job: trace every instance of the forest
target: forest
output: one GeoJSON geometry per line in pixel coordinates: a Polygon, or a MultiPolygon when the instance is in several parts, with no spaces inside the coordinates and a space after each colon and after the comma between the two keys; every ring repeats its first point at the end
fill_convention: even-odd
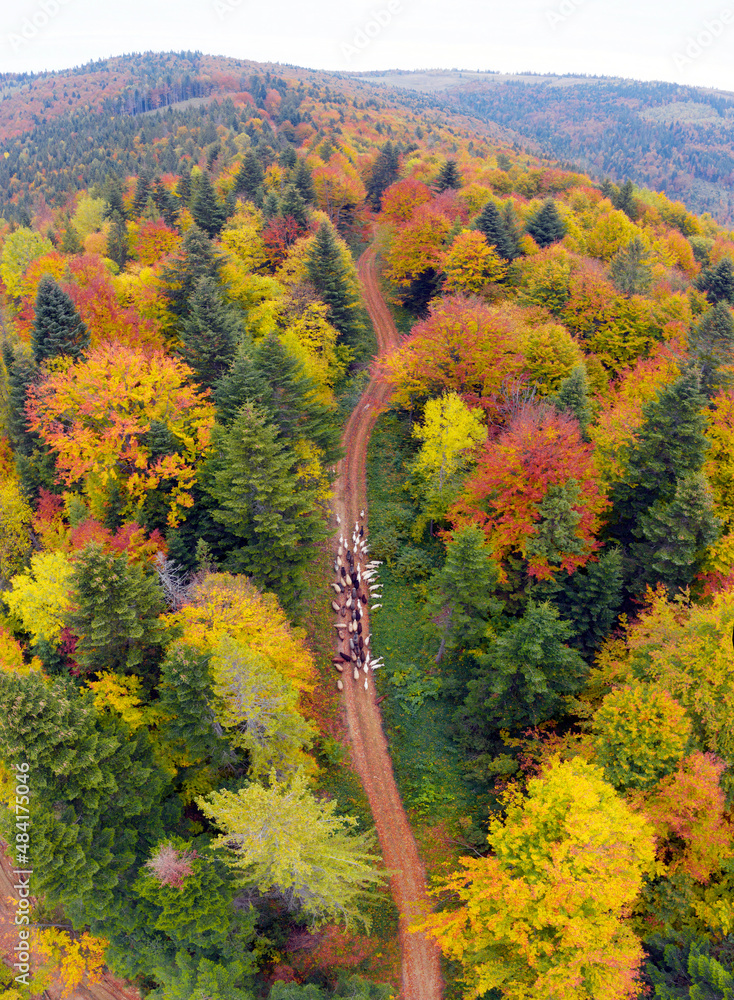
{"type": "Polygon", "coordinates": [[[0,1000],[91,995],[176,1000],[460,1000],[722,998],[734,991],[734,673],[734,230],[626,177],[598,180],[502,140],[480,120],[344,78],[274,66],[225,67],[198,53],[145,54],[39,78],[3,79],[4,101],[79,101],[5,138],[0,171],[0,823],[7,871],[31,870],[31,902],[0,906],[0,1000]],[[337,508],[354,444],[348,429],[369,410],[374,426],[367,450],[363,523],[383,598],[369,605],[371,653],[383,663],[363,689],[335,667],[334,572],[339,572],[337,508]],[[351,713],[357,696],[382,725],[396,786],[428,885],[407,909],[397,896],[375,789],[364,785],[351,713]],[[440,955],[440,983],[406,987],[411,934],[440,955]],[[29,911],[27,963],[13,966],[19,914],[29,911]]]}

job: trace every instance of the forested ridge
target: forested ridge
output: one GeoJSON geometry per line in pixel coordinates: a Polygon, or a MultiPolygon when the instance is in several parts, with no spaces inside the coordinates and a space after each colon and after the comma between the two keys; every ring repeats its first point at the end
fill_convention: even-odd
{"type": "MultiPolygon", "coordinates": [[[[397,921],[368,803],[351,767],[332,626],[334,535],[347,531],[332,514],[342,431],[371,378],[390,403],[377,421],[367,461],[367,536],[385,598],[370,610],[372,651],[385,665],[374,675],[397,784],[431,883],[433,907],[413,923],[442,949],[446,997],[593,999],[726,997],[734,986],[732,659],[734,611],[734,232],[626,176],[600,182],[503,141],[478,121],[354,81],[292,68],[239,64],[186,53],[125,57],[45,78],[3,78],[5,101],[51,100],[26,132],[5,136],[0,233],[2,313],[0,379],[0,828],[16,865],[33,868],[32,992],[64,996],[110,969],[152,1000],[277,1000],[398,997],[397,921]],[[369,246],[402,339],[378,354],[354,259],[369,246]],[[16,811],[16,775],[29,774],[31,819],[21,831],[16,811]],[[52,114],[65,91],[88,106],[52,114]]],[[[30,995],[8,968],[0,999],[30,995]]]]}

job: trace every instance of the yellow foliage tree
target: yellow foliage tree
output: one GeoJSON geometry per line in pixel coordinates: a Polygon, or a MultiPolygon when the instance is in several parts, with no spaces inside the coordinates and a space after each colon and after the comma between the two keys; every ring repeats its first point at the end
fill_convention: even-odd
{"type": "Polygon", "coordinates": [[[489,246],[482,233],[468,230],[458,234],[448,250],[444,253],[442,261],[445,278],[445,289],[450,293],[478,294],[487,283],[500,281],[506,276],[506,265],[493,247],[489,246]]]}
{"type": "Polygon", "coordinates": [[[528,381],[542,397],[555,393],[563,380],[569,376],[574,367],[583,363],[583,353],[578,345],[565,328],[558,324],[540,324],[528,326],[521,338],[521,349],[524,361],[523,368],[528,377],[528,381]]]}
{"type": "Polygon", "coordinates": [[[107,942],[104,938],[95,937],[85,932],[78,939],[65,931],[52,927],[35,932],[33,944],[36,953],[46,960],[40,968],[34,969],[33,981],[35,994],[42,992],[52,985],[61,988],[61,998],[67,997],[82,984],[84,980],[93,985],[101,979],[107,942]]]}
{"type": "Polygon", "coordinates": [[[247,577],[224,573],[209,573],[193,590],[189,600],[179,611],[165,618],[168,623],[181,629],[183,642],[201,650],[212,651],[218,642],[227,635],[241,643],[254,655],[259,657],[278,674],[291,682],[299,692],[312,691],[315,666],[312,655],[305,645],[303,630],[291,628],[273,593],[260,593],[247,577]]]}
{"type": "Polygon", "coordinates": [[[654,869],[654,837],[644,817],[634,813],[594,767],[579,758],[561,763],[556,757],[528,786],[526,797],[515,791],[509,795],[506,820],[491,822],[488,840],[494,852],[489,858],[461,858],[462,870],[451,876],[442,887],[459,897],[461,907],[432,914],[418,928],[436,940],[444,953],[462,964],[467,999],[479,998],[492,989],[500,989],[504,1000],[557,997],[567,1000],[623,1000],[637,995],[638,971],[643,954],[640,943],[623,919],[640,891],[644,875],[654,869]]]}
{"type": "Polygon", "coordinates": [[[32,518],[32,510],[21,492],[17,479],[13,478],[0,479],[0,585],[9,581],[11,577],[19,572],[25,564],[31,549],[30,529],[32,518]]]}
{"type": "Polygon", "coordinates": [[[97,680],[88,682],[88,687],[94,694],[94,707],[101,713],[108,711],[116,713],[133,732],[146,721],[147,714],[141,699],[141,679],[135,675],[120,675],[110,672],[100,672],[97,680]]]}
{"type": "Polygon", "coordinates": [[[18,575],[11,582],[11,590],[3,594],[3,598],[12,613],[19,618],[25,630],[31,634],[36,642],[43,640],[51,642],[58,638],[65,624],[71,601],[73,566],[68,556],[61,551],[34,553],[31,558],[30,572],[18,575]]]}

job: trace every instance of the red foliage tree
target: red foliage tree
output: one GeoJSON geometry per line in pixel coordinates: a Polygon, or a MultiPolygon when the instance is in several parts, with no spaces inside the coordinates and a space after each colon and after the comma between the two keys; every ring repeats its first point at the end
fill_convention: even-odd
{"type": "Polygon", "coordinates": [[[510,558],[522,557],[527,563],[526,574],[539,579],[548,579],[561,570],[571,573],[586,563],[598,547],[595,536],[599,526],[599,515],[607,506],[593,462],[593,447],[582,442],[578,422],[548,406],[526,404],[497,439],[488,441],[479,459],[476,471],[466,484],[464,493],[450,513],[455,524],[477,523],[484,531],[496,557],[504,569],[510,558]]]}

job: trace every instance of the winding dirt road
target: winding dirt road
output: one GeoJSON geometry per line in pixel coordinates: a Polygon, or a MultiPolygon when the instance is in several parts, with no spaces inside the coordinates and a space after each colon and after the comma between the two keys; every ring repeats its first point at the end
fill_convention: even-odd
{"type": "MultiPolygon", "coordinates": [[[[386,868],[393,872],[391,883],[393,897],[400,914],[400,942],[402,961],[402,1000],[441,1000],[442,990],[439,950],[427,939],[406,929],[410,919],[421,910],[427,899],[424,869],[396,785],[373,684],[365,692],[362,680],[355,682],[350,672],[345,670],[343,696],[354,764],[370,803],[386,868]]],[[[391,389],[383,380],[373,378],[351,416],[341,440],[346,454],[339,467],[333,506],[341,519],[343,532],[349,539],[355,522],[363,509],[367,514],[365,469],[367,445],[378,416],[388,402],[391,389]]],[[[380,353],[399,342],[399,335],[378,286],[374,245],[359,258],[358,269],[365,303],[375,329],[380,353]]]]}

